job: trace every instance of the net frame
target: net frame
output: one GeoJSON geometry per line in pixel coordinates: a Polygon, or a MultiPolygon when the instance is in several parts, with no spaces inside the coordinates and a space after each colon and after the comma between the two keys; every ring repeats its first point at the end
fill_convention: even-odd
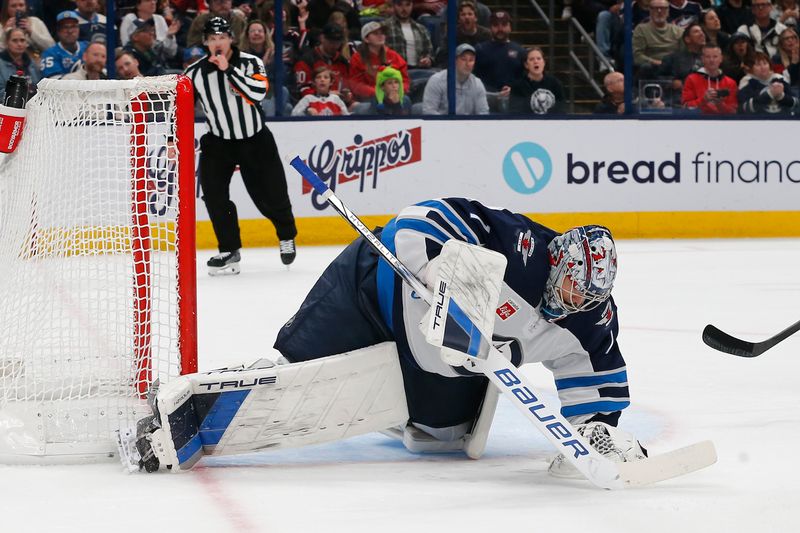
{"type": "MultiPolygon", "coordinates": [[[[28,103],[29,117],[17,152],[0,165],[0,229],[18,248],[0,247],[0,287],[33,277],[45,262],[80,265],[81,261],[123,263],[127,287],[114,291],[125,305],[123,324],[98,324],[96,330],[108,330],[108,357],[104,361],[103,350],[91,349],[100,342],[65,333],[65,344],[78,344],[85,353],[63,355],[42,350],[50,360],[43,363],[32,355],[26,360],[26,351],[36,352],[42,342],[34,337],[17,343],[5,324],[0,324],[0,443],[0,462],[10,463],[87,461],[112,456],[116,449],[114,431],[134,427],[137,420],[150,413],[144,397],[153,382],[197,371],[196,318],[194,99],[190,80],[180,75],[121,81],[85,81],[41,80],[38,94],[28,103]],[[84,169],[103,165],[103,154],[124,167],[124,178],[113,180],[116,200],[127,195],[128,212],[114,214],[116,222],[92,226],[84,222],[68,222],[47,226],[40,222],[49,208],[47,187],[35,188],[54,176],[37,176],[35,161],[43,146],[35,137],[47,129],[91,136],[127,132],[126,145],[98,151],[84,169]],[[154,217],[152,151],[160,141],[171,165],[176,196],[164,210],[173,218],[154,217]],[[59,100],[55,113],[51,107],[42,116],[45,98],[59,100]],[[28,230],[4,231],[8,227],[24,225],[25,213],[30,213],[28,230]],[[125,338],[124,356],[113,346],[116,336],[125,338]],[[90,376],[76,380],[70,372],[78,371],[90,376]],[[161,322],[169,315],[168,326],[161,322]]],[[[70,279],[57,279],[49,285],[89,287],[80,294],[61,295],[62,299],[73,298],[101,309],[116,295],[91,285],[96,281],[81,278],[104,270],[82,271],[79,265],[77,273],[67,267],[56,272],[70,279]]],[[[61,316],[47,317],[41,323],[69,330],[75,321],[83,337],[91,336],[91,328],[81,324],[94,318],[88,311],[75,320],[61,316]]],[[[13,316],[15,303],[9,300],[22,292],[0,290],[0,317],[21,326],[29,317],[13,316]]],[[[28,307],[29,314],[39,314],[37,307],[28,307]]],[[[52,175],[53,165],[44,165],[52,175]]]]}

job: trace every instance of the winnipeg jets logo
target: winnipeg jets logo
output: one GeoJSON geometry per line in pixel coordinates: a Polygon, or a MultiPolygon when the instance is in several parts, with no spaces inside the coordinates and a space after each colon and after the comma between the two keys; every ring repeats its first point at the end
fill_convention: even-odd
{"type": "Polygon", "coordinates": [[[527,266],[527,261],[529,257],[533,254],[534,250],[534,242],[531,235],[531,231],[528,230],[525,232],[520,231],[518,238],[518,242],[516,248],[517,252],[521,253],[524,266],[527,266]]]}
{"type": "Polygon", "coordinates": [[[605,307],[603,311],[601,319],[595,324],[599,326],[604,326],[610,323],[613,317],[613,311],[611,307],[611,303],[607,302],[605,307]]]}

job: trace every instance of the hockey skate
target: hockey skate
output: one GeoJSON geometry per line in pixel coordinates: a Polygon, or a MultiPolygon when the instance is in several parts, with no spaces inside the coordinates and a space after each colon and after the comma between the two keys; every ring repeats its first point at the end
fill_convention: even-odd
{"type": "MultiPolygon", "coordinates": [[[[592,422],[575,426],[576,430],[602,455],[615,462],[628,462],[647,458],[647,452],[631,434],[617,428],[601,422],[592,422]]],[[[565,458],[563,454],[559,454],[552,461],[548,469],[549,473],[555,477],[575,479],[580,479],[584,476],[565,458]]]]}
{"type": "Polygon", "coordinates": [[[240,263],[240,254],[238,250],[231,252],[223,252],[209,259],[207,263],[209,275],[214,276],[221,275],[238,274],[240,271],[239,261],[240,263]]]}
{"type": "Polygon", "coordinates": [[[285,240],[279,240],[279,247],[281,260],[284,265],[288,265],[292,264],[295,259],[296,255],[296,248],[294,239],[289,239],[285,240]]]}

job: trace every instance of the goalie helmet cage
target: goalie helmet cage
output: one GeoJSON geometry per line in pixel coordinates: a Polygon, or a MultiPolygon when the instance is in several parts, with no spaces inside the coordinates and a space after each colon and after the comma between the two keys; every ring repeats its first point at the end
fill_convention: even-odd
{"type": "Polygon", "coordinates": [[[152,382],[196,371],[196,309],[194,143],[194,100],[190,81],[181,75],[121,81],[79,81],[43,80],[27,107],[27,121],[18,150],[0,165],[0,463],[74,462],[112,456],[116,448],[115,430],[134,427],[137,420],[150,413],[145,396],[152,382]]]}

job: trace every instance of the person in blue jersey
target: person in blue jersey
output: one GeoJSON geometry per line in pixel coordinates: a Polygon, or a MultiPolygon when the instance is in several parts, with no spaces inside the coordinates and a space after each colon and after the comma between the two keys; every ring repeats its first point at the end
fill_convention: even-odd
{"type": "MultiPolygon", "coordinates": [[[[437,259],[446,240],[456,239],[501,253],[508,261],[494,325],[493,342],[515,366],[540,362],[553,373],[564,415],[597,447],[616,460],[633,460],[647,455],[633,436],[616,428],[621,412],[630,404],[626,368],[617,340],[618,332],[617,309],[611,294],[617,268],[616,248],[609,229],[595,225],[576,227],[562,234],[508,210],[486,207],[477,201],[463,198],[429,200],[406,208],[375,234],[428,287],[436,280],[437,259]]],[[[294,316],[280,329],[274,346],[288,362],[305,361],[394,340],[400,356],[411,426],[435,439],[455,441],[469,431],[484,398],[488,380],[461,367],[450,366],[439,356],[439,349],[427,343],[418,325],[428,307],[378,256],[362,237],[348,246],[324,272],[294,316]]],[[[549,467],[554,476],[575,477],[576,471],[559,455],[549,467]]]]}
{"type": "Polygon", "coordinates": [[[56,23],[57,29],[58,42],[43,52],[41,58],[41,69],[43,77],[54,77],[58,78],[72,71],[75,66],[79,63],[88,45],[86,41],[79,41],[79,17],[76,12],[67,10],[58,14],[56,23]]]}

